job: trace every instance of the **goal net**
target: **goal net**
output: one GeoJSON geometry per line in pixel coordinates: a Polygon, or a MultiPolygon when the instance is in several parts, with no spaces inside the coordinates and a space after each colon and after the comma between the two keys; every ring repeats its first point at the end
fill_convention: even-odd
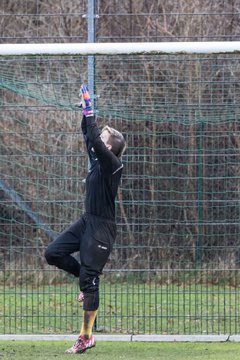
{"type": "MultiPolygon", "coordinates": [[[[221,282],[237,285],[239,280],[236,274],[240,259],[239,247],[240,237],[239,219],[240,157],[240,64],[236,46],[225,51],[210,45],[208,51],[201,45],[194,44],[194,49],[181,47],[178,51],[170,43],[165,50],[153,47],[150,51],[139,44],[140,48],[135,54],[124,50],[124,46],[112,53],[91,48],[81,52],[70,50],[51,53],[49,47],[43,55],[39,48],[15,53],[5,53],[0,47],[0,107],[0,155],[1,172],[0,183],[0,238],[2,270],[1,279],[7,286],[15,283],[24,284],[34,281],[40,286],[50,282],[59,281],[59,272],[47,266],[43,256],[44,249],[54,236],[82,214],[84,210],[84,182],[87,172],[87,159],[80,127],[81,113],[76,107],[80,85],[88,81],[88,55],[94,55],[94,104],[99,127],[108,124],[122,131],[126,138],[128,146],[123,158],[124,170],[117,203],[118,237],[105,272],[106,279],[139,279],[157,284],[221,282]]],[[[149,327],[141,330],[137,324],[122,322],[122,331],[145,332],[162,332],[161,324],[149,321],[149,327]]],[[[165,331],[180,332],[177,322],[169,329],[166,320],[165,331]]],[[[191,332],[200,333],[205,326],[193,324],[191,332]]],[[[168,315],[174,319],[176,314],[169,304],[168,315]]],[[[236,325],[234,314],[225,327],[236,325]]],[[[223,314],[213,313],[205,322],[223,314]]],[[[105,307],[102,318],[109,316],[105,307]]],[[[188,314],[184,313],[183,318],[187,321],[188,314]]],[[[195,303],[197,313],[199,298],[195,303]]],[[[70,282],[66,276],[63,282],[70,282]]],[[[144,316],[139,309],[139,317],[144,316]]]]}

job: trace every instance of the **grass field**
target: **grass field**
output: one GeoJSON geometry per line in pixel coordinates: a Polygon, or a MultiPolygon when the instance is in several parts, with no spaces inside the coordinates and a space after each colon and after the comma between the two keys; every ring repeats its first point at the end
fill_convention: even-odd
{"type": "Polygon", "coordinates": [[[227,342],[225,343],[148,343],[104,342],[98,342],[96,347],[87,351],[86,353],[73,355],[64,353],[65,349],[71,346],[72,343],[60,341],[51,342],[49,341],[40,342],[26,341],[0,341],[0,360],[8,360],[48,360],[55,359],[59,360],[84,357],[85,360],[97,359],[100,360],[137,360],[141,359],[154,360],[227,360],[240,360],[240,344],[227,342]]]}

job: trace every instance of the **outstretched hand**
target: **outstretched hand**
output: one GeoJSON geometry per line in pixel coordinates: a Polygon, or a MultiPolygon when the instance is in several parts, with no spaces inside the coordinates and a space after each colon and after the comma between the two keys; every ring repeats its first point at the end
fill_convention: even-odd
{"type": "Polygon", "coordinates": [[[86,117],[93,116],[93,110],[91,101],[89,91],[87,86],[83,85],[80,87],[80,91],[79,96],[81,96],[82,100],[81,101],[80,107],[82,110],[82,114],[86,116],[86,117]]]}

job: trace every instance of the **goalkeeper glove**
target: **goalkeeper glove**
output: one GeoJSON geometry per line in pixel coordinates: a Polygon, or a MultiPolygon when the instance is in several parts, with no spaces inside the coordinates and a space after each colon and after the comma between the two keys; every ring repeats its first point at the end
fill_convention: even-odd
{"type": "Polygon", "coordinates": [[[93,116],[93,110],[90,97],[89,91],[87,87],[88,86],[82,85],[80,89],[80,93],[79,96],[81,96],[82,100],[80,106],[82,109],[82,114],[86,116],[86,117],[93,116]]]}

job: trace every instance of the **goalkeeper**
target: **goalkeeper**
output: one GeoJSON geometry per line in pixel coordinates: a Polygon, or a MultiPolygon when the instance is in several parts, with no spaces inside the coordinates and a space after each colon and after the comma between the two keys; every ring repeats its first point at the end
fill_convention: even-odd
{"type": "Polygon", "coordinates": [[[98,129],[93,112],[89,92],[86,86],[81,86],[80,93],[82,100],[81,105],[83,116],[81,125],[83,134],[86,144],[91,166],[86,179],[86,188],[85,211],[82,217],[59,235],[46,249],[45,256],[48,263],[79,277],[80,292],[79,301],[83,301],[83,321],[80,334],[76,342],[70,349],[66,350],[67,353],[81,353],[94,346],[96,342],[92,334],[92,329],[96,316],[99,305],[99,278],[111,252],[116,235],[115,210],[115,201],[123,167],[120,158],[124,151],[125,147],[125,141],[123,135],[116,130],[108,126],[104,127],[102,131],[98,129]],[[80,250],[80,264],[71,254],[80,250]]]}

